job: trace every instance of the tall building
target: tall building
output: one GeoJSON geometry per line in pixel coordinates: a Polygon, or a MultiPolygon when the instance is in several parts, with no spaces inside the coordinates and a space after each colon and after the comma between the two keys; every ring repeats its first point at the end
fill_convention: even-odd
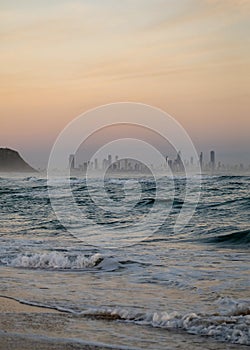
{"type": "Polygon", "coordinates": [[[75,155],[73,154],[72,153],[69,157],[69,168],[71,169],[75,169],[75,155]]]}
{"type": "Polygon", "coordinates": [[[119,156],[117,155],[115,157],[116,167],[119,171],[120,168],[120,165],[119,156]]]}
{"type": "Polygon", "coordinates": [[[212,151],[210,153],[210,166],[213,171],[215,168],[215,153],[216,152],[212,151]]]}
{"type": "Polygon", "coordinates": [[[105,169],[106,171],[106,169],[108,166],[108,160],[107,159],[103,159],[102,167],[104,171],[105,169]]]}
{"type": "Polygon", "coordinates": [[[94,163],[94,169],[97,170],[98,170],[98,160],[99,159],[95,158],[94,163]]]}
{"type": "Polygon", "coordinates": [[[203,169],[203,152],[200,153],[199,162],[201,170],[203,169]]]}
{"type": "Polygon", "coordinates": [[[128,160],[129,159],[125,158],[125,171],[129,170],[128,169],[128,160]]]}
{"type": "Polygon", "coordinates": [[[173,162],[170,158],[168,161],[168,165],[171,170],[173,170],[173,162]]]}
{"type": "Polygon", "coordinates": [[[184,171],[185,169],[181,156],[181,152],[180,150],[177,154],[177,157],[175,161],[174,160],[175,170],[178,171],[184,171]]]}
{"type": "Polygon", "coordinates": [[[112,163],[112,156],[110,155],[108,155],[108,165],[109,167],[112,163]]]}

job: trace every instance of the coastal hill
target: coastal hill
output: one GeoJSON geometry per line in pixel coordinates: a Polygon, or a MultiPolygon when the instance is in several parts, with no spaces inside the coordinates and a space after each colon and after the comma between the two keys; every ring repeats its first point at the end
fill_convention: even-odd
{"type": "Polygon", "coordinates": [[[17,151],[7,148],[0,148],[0,172],[37,172],[37,171],[24,161],[17,151]]]}

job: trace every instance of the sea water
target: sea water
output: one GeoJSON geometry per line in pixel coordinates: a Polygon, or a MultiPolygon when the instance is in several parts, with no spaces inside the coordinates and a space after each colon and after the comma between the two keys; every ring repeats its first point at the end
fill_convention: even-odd
{"type": "MultiPolygon", "coordinates": [[[[152,178],[145,176],[140,179],[142,193],[138,198],[133,184],[138,182],[138,177],[106,178],[105,192],[114,202],[114,209],[124,198],[124,187],[133,209],[119,214],[109,211],[100,217],[98,204],[91,201],[91,191],[95,191],[100,179],[92,178],[89,189],[83,177],[71,177],[71,186],[78,208],[88,213],[89,220],[93,222],[93,226],[88,223],[89,238],[104,227],[108,230],[111,242],[116,240],[120,230],[126,227],[126,231],[133,243],[106,247],[101,240],[90,246],[86,232],[80,239],[67,230],[58,219],[51,205],[46,178],[42,176],[26,177],[22,175],[10,177],[6,174],[0,178],[0,277],[0,294],[33,305],[41,305],[70,313],[70,332],[64,336],[105,344],[135,348],[166,349],[166,343],[171,334],[189,334],[220,343],[250,344],[250,296],[249,291],[250,203],[249,176],[202,176],[201,181],[201,193],[199,202],[190,221],[180,233],[174,231],[174,223],[182,208],[184,201],[183,197],[184,177],[162,178],[158,187],[164,191],[155,219],[162,223],[152,233],[133,242],[135,222],[148,215],[155,201],[156,188],[152,178]],[[174,185],[174,199],[165,191],[169,186],[169,194],[174,185]]],[[[58,177],[57,187],[63,189],[65,184],[63,177],[58,177]]],[[[85,223],[80,221],[76,224],[84,229],[85,223]]],[[[65,197],[57,200],[65,201],[65,197]]]]}

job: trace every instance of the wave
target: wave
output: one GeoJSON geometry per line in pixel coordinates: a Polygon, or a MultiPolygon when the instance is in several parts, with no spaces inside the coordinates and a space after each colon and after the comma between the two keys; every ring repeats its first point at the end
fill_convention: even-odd
{"type": "Polygon", "coordinates": [[[227,311],[223,313],[227,315],[227,316],[231,316],[250,315],[250,308],[249,301],[236,300],[230,297],[219,297],[215,303],[221,307],[222,307],[227,311]]]}
{"type": "Polygon", "coordinates": [[[194,335],[211,337],[217,341],[245,345],[250,345],[250,335],[249,331],[250,323],[250,306],[248,302],[236,300],[228,297],[219,298],[216,303],[220,305],[224,305],[227,309],[226,313],[221,311],[213,314],[206,314],[191,312],[184,314],[176,311],[170,312],[165,311],[149,312],[139,312],[132,309],[127,309],[120,307],[103,307],[91,308],[84,311],[76,311],[72,308],[68,308],[64,306],[44,304],[39,302],[31,302],[21,299],[15,298],[8,296],[1,295],[1,297],[12,299],[27,305],[53,309],[80,317],[99,320],[116,321],[157,328],[165,329],[169,331],[183,331],[194,335]]]}
{"type": "Polygon", "coordinates": [[[79,313],[84,317],[107,320],[116,320],[160,328],[171,330],[180,330],[185,331],[191,334],[206,336],[210,336],[214,338],[218,341],[228,342],[240,344],[250,345],[250,337],[249,333],[250,319],[250,306],[244,303],[236,303],[232,309],[226,314],[215,314],[209,315],[192,313],[182,314],[178,312],[155,312],[149,313],[137,312],[121,308],[100,308],[87,310],[79,313]]]}
{"type": "Polygon", "coordinates": [[[87,268],[92,268],[97,266],[105,259],[101,254],[97,253],[90,256],[80,255],[72,255],[64,253],[54,252],[47,253],[26,255],[19,254],[15,259],[1,261],[11,267],[35,268],[44,269],[66,269],[75,270],[87,268]]]}
{"type": "Polygon", "coordinates": [[[73,316],[99,320],[116,321],[157,328],[165,329],[171,331],[183,331],[193,335],[213,337],[216,341],[246,345],[250,345],[250,306],[249,301],[238,300],[228,297],[220,297],[215,303],[219,306],[224,308],[224,311],[220,310],[214,314],[195,313],[197,312],[182,313],[175,311],[170,312],[164,311],[156,311],[148,312],[135,310],[122,307],[102,307],[90,308],[83,311],[75,310],[64,305],[47,304],[15,298],[8,296],[1,295],[1,297],[12,299],[24,304],[46,308],[54,309],[65,313],[69,313],[73,316]]]}
{"type": "Polygon", "coordinates": [[[237,175],[232,175],[234,174],[228,175],[216,175],[212,177],[210,175],[210,178],[213,178],[214,177],[218,179],[225,180],[229,180],[242,179],[246,179],[250,177],[248,173],[247,174],[237,175]]]}
{"type": "Polygon", "coordinates": [[[205,239],[206,242],[211,243],[233,245],[241,245],[247,247],[250,245],[250,231],[248,228],[247,230],[237,231],[229,234],[213,237],[205,239]]]}
{"type": "Polygon", "coordinates": [[[198,207],[199,211],[200,210],[206,209],[213,208],[230,205],[235,203],[240,205],[244,207],[248,207],[250,204],[250,197],[246,197],[242,198],[238,198],[234,199],[226,200],[220,202],[216,202],[204,204],[200,204],[198,207]]]}
{"type": "Polygon", "coordinates": [[[30,177],[26,177],[21,180],[25,181],[34,181],[38,180],[38,178],[33,176],[28,176],[30,177]]]}

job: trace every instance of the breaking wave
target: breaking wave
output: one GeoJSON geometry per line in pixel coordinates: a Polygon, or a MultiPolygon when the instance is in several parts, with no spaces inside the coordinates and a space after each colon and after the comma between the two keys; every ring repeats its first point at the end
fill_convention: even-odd
{"type": "Polygon", "coordinates": [[[8,266],[17,267],[31,268],[48,269],[76,269],[91,268],[96,266],[100,264],[104,259],[104,258],[101,254],[97,253],[90,256],[80,255],[68,255],[64,253],[55,252],[46,253],[38,254],[38,253],[30,255],[19,255],[15,258],[11,260],[4,261],[8,266]]]}
{"type": "Polygon", "coordinates": [[[90,319],[125,322],[143,326],[165,329],[171,331],[183,331],[194,335],[211,337],[217,341],[245,345],[250,345],[250,306],[249,302],[236,300],[229,297],[222,297],[217,300],[216,304],[226,307],[226,311],[221,310],[216,313],[210,314],[197,313],[193,312],[185,313],[181,313],[176,311],[170,312],[165,311],[147,312],[144,311],[140,312],[134,309],[128,309],[121,307],[101,307],[91,308],[84,311],[75,310],[64,306],[58,306],[28,301],[7,296],[4,297],[15,300],[23,304],[53,309],[66,313],[72,314],[72,316],[81,317],[90,319]]]}
{"type": "Polygon", "coordinates": [[[176,312],[154,312],[150,313],[136,312],[120,308],[103,308],[87,310],[81,313],[82,316],[98,319],[111,320],[117,320],[134,323],[139,325],[143,325],[170,330],[180,330],[185,331],[191,334],[206,336],[210,336],[214,338],[218,341],[249,345],[250,345],[250,306],[244,303],[236,303],[227,314],[216,314],[210,315],[191,313],[183,314],[176,312]]]}

